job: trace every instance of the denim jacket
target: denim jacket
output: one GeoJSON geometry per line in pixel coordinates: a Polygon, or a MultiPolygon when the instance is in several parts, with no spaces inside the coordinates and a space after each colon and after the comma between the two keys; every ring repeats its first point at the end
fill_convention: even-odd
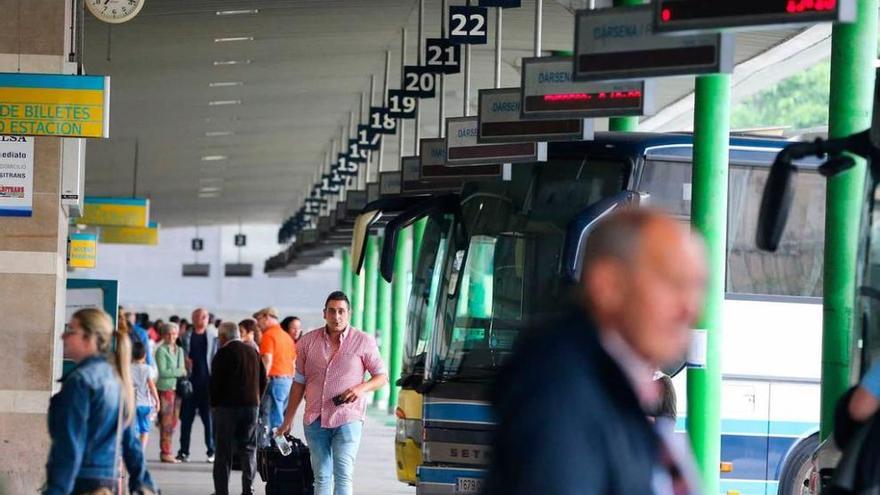
{"type": "MultiPolygon", "coordinates": [[[[64,379],[60,392],[51,399],[48,417],[49,434],[52,442],[47,465],[47,481],[43,495],[65,495],[97,488],[117,478],[118,474],[113,472],[121,386],[111,365],[103,356],[94,356],[81,361],[64,379]]],[[[130,477],[128,489],[137,494],[143,488],[153,489],[154,485],[147,469],[143,451],[133,423],[127,427],[123,426],[121,443],[119,449],[130,477]]]]}

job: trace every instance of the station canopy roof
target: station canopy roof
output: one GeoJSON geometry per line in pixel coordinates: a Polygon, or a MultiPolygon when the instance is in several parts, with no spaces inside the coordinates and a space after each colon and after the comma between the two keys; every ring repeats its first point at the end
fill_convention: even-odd
{"type": "MultiPolygon", "coordinates": [[[[110,27],[86,15],[83,60],[87,74],[111,75],[111,139],[90,141],[87,150],[87,195],[150,196],[152,219],[166,226],[244,223],[278,223],[300,205],[333,139],[349,121],[349,112],[358,112],[362,93],[370,90],[370,74],[376,75],[376,102],[381,95],[386,49],[391,51],[390,88],[399,88],[402,27],[407,28],[407,64],[416,64],[417,0],[148,0],[141,14],[129,23],[110,27]]],[[[745,97],[830,55],[830,26],[737,34],[734,99],[745,97]]],[[[520,58],[532,56],[534,1],[523,0],[521,8],[504,11],[502,87],[519,86],[520,58]]],[[[643,130],[690,130],[694,78],[671,78],[658,82],[658,114],[643,121],[643,130]]],[[[543,53],[573,50],[574,10],[585,7],[586,0],[548,0],[544,1],[543,53]]],[[[473,47],[471,113],[476,113],[476,89],[493,86],[494,16],[490,16],[488,45],[473,47]]],[[[463,76],[446,76],[446,116],[462,115],[463,76]]],[[[438,107],[436,99],[422,102],[422,137],[437,137],[438,107]]],[[[425,0],[425,37],[440,36],[440,0],[425,0]]],[[[385,170],[397,166],[398,136],[385,140],[385,170]]],[[[405,150],[412,151],[413,125],[410,120],[405,129],[405,150]]]]}

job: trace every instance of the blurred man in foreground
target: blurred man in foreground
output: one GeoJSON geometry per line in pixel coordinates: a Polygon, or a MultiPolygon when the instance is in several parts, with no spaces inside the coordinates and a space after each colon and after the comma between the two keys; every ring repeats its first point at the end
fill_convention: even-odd
{"type": "Polygon", "coordinates": [[[686,227],[670,217],[647,210],[631,210],[613,215],[598,225],[587,241],[579,306],[557,321],[544,322],[518,344],[497,386],[495,400],[499,423],[485,495],[521,495],[539,493],[546,495],[681,495],[697,493],[690,459],[645,417],[662,397],[653,375],[657,369],[683,358],[689,345],[690,331],[701,309],[706,275],[702,243],[686,227]]]}

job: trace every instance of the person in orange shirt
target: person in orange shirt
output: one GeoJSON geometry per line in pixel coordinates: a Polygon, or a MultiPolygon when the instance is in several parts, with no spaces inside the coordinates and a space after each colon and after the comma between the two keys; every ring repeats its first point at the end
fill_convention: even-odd
{"type": "Polygon", "coordinates": [[[269,382],[265,398],[268,402],[269,428],[275,428],[282,424],[294,375],[294,364],[296,357],[296,348],[293,340],[288,333],[283,330],[278,321],[278,310],[273,307],[266,307],[253,314],[259,328],[262,332],[260,347],[261,358],[268,372],[269,382]]]}

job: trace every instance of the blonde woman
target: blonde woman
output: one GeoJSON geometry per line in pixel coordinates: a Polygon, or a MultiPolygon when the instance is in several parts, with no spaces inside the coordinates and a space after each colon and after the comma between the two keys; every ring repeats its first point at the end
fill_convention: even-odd
{"type": "Polygon", "coordinates": [[[156,351],[156,361],[158,369],[158,379],[156,383],[160,400],[160,458],[162,462],[173,463],[177,462],[172,452],[172,438],[179,419],[181,408],[181,398],[176,396],[177,379],[186,375],[185,360],[185,351],[177,345],[179,330],[178,325],[174,323],[165,323],[160,328],[161,342],[156,351]]]}
{"type": "Polygon", "coordinates": [[[48,417],[50,438],[52,442],[47,465],[47,482],[44,495],[115,493],[119,470],[117,460],[121,455],[129,474],[129,489],[134,494],[153,493],[155,488],[146,466],[141,444],[134,429],[135,403],[130,371],[131,345],[127,334],[117,332],[114,346],[114,325],[109,316],[100,309],[81,309],[73,315],[62,336],[65,357],[75,362],[76,366],[65,378],[60,392],[51,399],[48,417]]]}

